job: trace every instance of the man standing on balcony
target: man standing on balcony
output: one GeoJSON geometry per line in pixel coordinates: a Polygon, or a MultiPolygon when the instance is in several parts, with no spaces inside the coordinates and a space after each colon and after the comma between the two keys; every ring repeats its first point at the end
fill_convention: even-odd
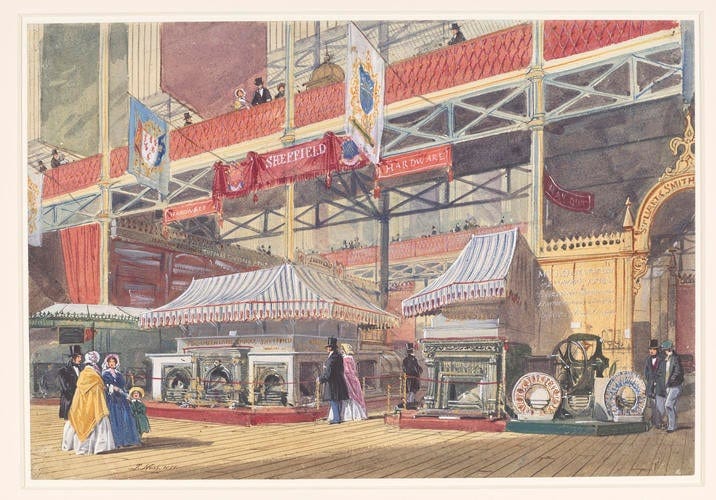
{"type": "Polygon", "coordinates": [[[452,38],[448,41],[448,45],[454,45],[465,41],[466,39],[461,30],[460,26],[456,23],[452,23],[450,29],[452,33],[452,38]]]}
{"type": "Polygon", "coordinates": [[[271,101],[272,99],[270,92],[264,85],[261,77],[257,77],[254,82],[257,88],[254,94],[251,104],[253,106],[271,101]]]}

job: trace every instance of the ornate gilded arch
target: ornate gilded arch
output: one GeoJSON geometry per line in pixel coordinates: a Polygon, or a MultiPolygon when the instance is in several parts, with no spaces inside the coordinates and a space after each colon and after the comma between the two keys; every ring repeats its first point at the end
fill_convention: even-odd
{"type": "Polygon", "coordinates": [[[664,173],[646,195],[638,210],[634,226],[634,258],[632,262],[634,293],[640,288],[639,280],[647,272],[647,261],[650,250],[650,231],[654,218],[660,209],[667,201],[680,192],[695,189],[695,156],[694,151],[695,135],[690,116],[687,112],[686,119],[686,125],[683,137],[676,137],[671,140],[669,145],[673,155],[678,155],[681,149],[681,154],[675,163],[673,167],[667,167],[664,173]]]}

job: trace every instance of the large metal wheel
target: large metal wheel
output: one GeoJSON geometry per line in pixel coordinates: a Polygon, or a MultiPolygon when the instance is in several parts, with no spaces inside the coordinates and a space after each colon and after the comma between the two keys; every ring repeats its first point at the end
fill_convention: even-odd
{"type": "Polygon", "coordinates": [[[588,368],[588,356],[585,348],[580,342],[571,340],[561,340],[554,349],[552,355],[554,362],[554,375],[563,390],[567,394],[572,393],[589,385],[590,370],[588,368]]]}

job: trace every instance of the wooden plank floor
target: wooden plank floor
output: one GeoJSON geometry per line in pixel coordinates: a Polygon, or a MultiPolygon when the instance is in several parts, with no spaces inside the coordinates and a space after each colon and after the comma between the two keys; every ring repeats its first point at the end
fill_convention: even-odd
{"type": "Polygon", "coordinates": [[[695,475],[693,398],[685,398],[680,418],[680,429],[674,433],[652,430],[644,433],[612,436],[573,436],[407,429],[386,425],[378,414],[366,421],[330,426],[324,422],[246,427],[158,418],[151,419],[152,432],[145,436],[145,445],[93,456],[81,456],[59,450],[64,421],[58,420],[56,406],[30,405],[30,459],[28,480],[66,479],[316,479],[347,478],[481,478],[649,476],[695,475]]]}

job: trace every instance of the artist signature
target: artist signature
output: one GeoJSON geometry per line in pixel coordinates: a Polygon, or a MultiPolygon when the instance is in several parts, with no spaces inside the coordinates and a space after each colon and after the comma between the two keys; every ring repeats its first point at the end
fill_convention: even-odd
{"type": "Polygon", "coordinates": [[[130,470],[137,471],[143,471],[147,472],[156,473],[165,471],[176,470],[178,466],[174,465],[167,465],[149,464],[145,464],[139,463],[132,466],[130,470]]]}

